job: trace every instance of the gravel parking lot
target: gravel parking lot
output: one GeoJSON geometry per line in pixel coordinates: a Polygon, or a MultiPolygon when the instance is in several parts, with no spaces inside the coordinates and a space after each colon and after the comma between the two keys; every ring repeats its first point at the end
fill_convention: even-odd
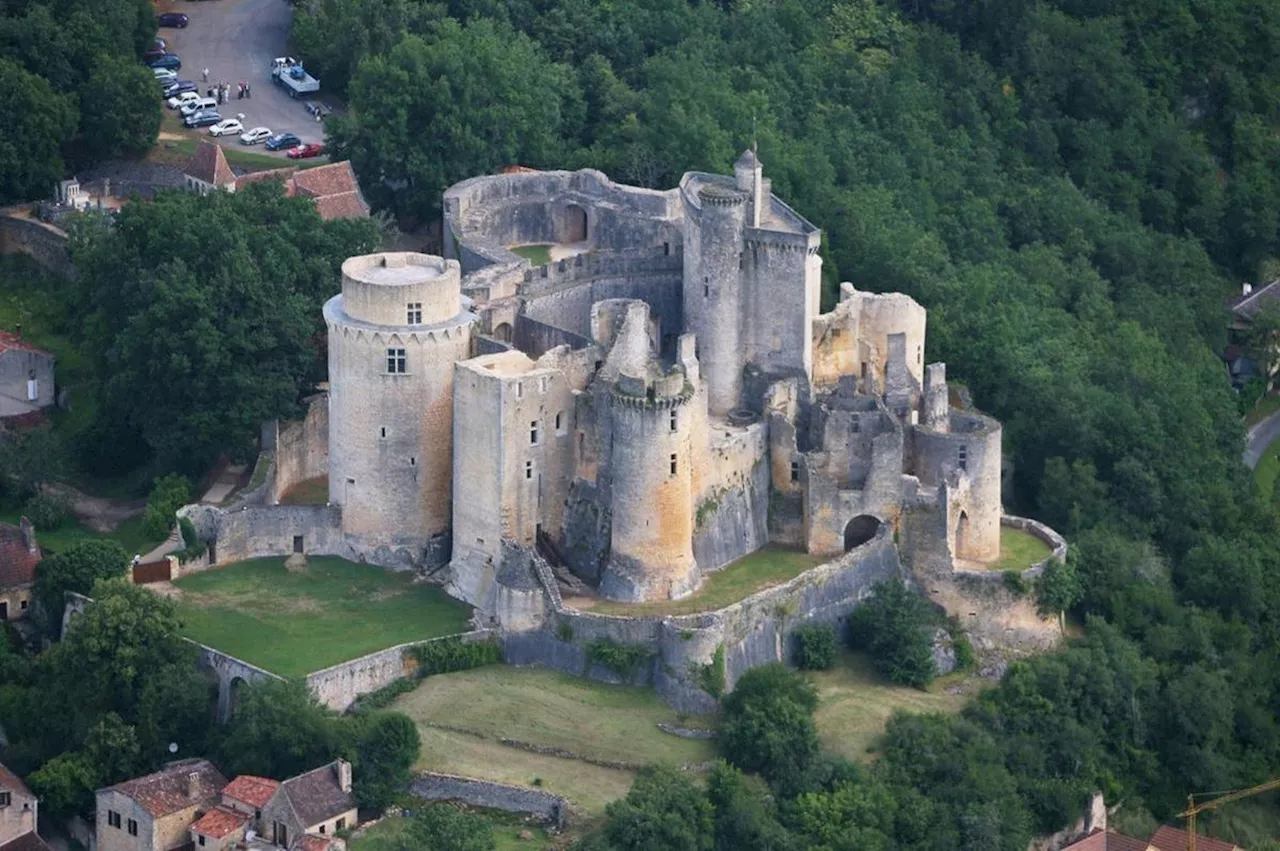
{"type": "MultiPolygon", "coordinates": [[[[323,142],[323,126],[310,115],[304,105],[312,101],[290,98],[287,91],[272,82],[270,72],[273,58],[285,55],[293,8],[284,0],[188,0],[159,4],[157,12],[173,11],[186,13],[191,21],[185,29],[162,28],[158,34],[167,40],[170,52],[178,54],[184,63],[178,77],[196,82],[202,93],[215,82],[231,83],[230,100],[218,110],[224,118],[232,118],[243,112],[245,129],[267,125],[274,133],[290,131],[296,134],[305,142],[323,142]],[[243,80],[250,83],[252,98],[243,100],[237,98],[238,83],[243,80]],[[208,84],[202,80],[202,70],[207,67],[210,71],[208,84]]],[[[223,145],[238,145],[238,137],[230,136],[217,140],[223,145]]],[[[251,149],[256,153],[269,153],[259,144],[251,149]]],[[[200,130],[199,135],[210,138],[200,130]]]]}

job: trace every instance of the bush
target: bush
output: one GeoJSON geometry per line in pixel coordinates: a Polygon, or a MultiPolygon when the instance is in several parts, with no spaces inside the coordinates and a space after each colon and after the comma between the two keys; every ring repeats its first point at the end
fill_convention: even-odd
{"type": "Polygon", "coordinates": [[[970,670],[976,666],[976,655],[968,638],[962,634],[952,634],[952,645],[955,656],[956,670],[961,671],[970,670]]]}
{"type": "Polygon", "coordinates": [[[698,665],[695,672],[697,680],[702,689],[718,700],[723,695],[725,679],[724,645],[720,644],[716,648],[711,662],[703,665],[698,665]]]}
{"type": "Polygon", "coordinates": [[[189,550],[195,550],[200,548],[201,543],[193,523],[186,516],[179,519],[179,526],[184,547],[189,550]]]}
{"type": "Polygon", "coordinates": [[[38,531],[53,531],[60,527],[66,519],[68,512],[68,507],[65,502],[55,496],[44,494],[38,494],[27,501],[23,507],[23,513],[32,523],[38,531]]]}
{"type": "Polygon", "coordinates": [[[420,678],[432,675],[470,669],[486,665],[502,663],[503,659],[501,646],[495,638],[480,642],[466,642],[456,636],[453,636],[417,645],[410,649],[409,655],[420,664],[416,675],[420,678]]]}
{"type": "Polygon", "coordinates": [[[190,484],[184,477],[175,474],[171,474],[155,479],[143,520],[143,531],[151,539],[162,539],[167,537],[173,525],[175,512],[190,501],[190,484]]]}
{"type": "Polygon", "coordinates": [[[643,645],[621,644],[609,638],[598,638],[587,644],[586,653],[589,662],[601,665],[611,670],[625,681],[630,681],[639,669],[651,656],[649,649],[643,645]]]}
{"type": "Polygon", "coordinates": [[[1025,596],[1032,588],[1019,570],[1007,570],[1003,572],[1003,585],[1010,593],[1016,596],[1025,596]]]}
{"type": "Polygon", "coordinates": [[[414,690],[418,684],[417,679],[405,677],[397,680],[377,690],[358,697],[349,710],[353,714],[386,708],[400,696],[414,690]]]}
{"type": "Polygon", "coordinates": [[[795,665],[804,670],[825,670],[834,666],[838,656],[838,641],[835,628],[829,624],[807,624],[797,628],[794,632],[796,643],[795,665]]]}
{"type": "Polygon", "coordinates": [[[932,657],[932,638],[937,617],[929,603],[906,587],[900,580],[889,580],[877,584],[870,599],[853,611],[849,621],[849,638],[852,648],[869,652],[873,666],[893,682],[921,688],[927,686],[936,675],[936,667],[932,657]]]}
{"type": "Polygon", "coordinates": [[[760,773],[778,791],[790,795],[801,784],[819,750],[813,715],[818,703],[816,691],[803,675],[777,663],[753,668],[744,674],[723,702],[724,720],[719,730],[718,743],[726,759],[744,771],[760,773]]]}

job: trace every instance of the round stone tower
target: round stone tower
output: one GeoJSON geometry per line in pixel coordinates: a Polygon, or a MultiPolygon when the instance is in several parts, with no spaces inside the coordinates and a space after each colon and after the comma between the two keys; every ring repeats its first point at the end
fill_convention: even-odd
{"type": "Polygon", "coordinates": [[[744,362],[742,331],[742,298],[740,270],[744,231],[751,195],[729,183],[706,182],[689,188],[697,195],[685,218],[683,300],[686,330],[695,334],[702,374],[707,383],[709,413],[724,417],[740,403],[744,362]]]}
{"type": "Polygon", "coordinates": [[[469,357],[473,314],[461,309],[459,263],[420,253],[398,252],[352,257],[342,265],[342,293],[325,304],[330,385],[329,499],[342,507],[342,528],[346,541],[359,553],[379,563],[422,565],[443,563],[448,560],[452,474],[452,385],[455,361],[469,357]]]}
{"type": "Polygon", "coordinates": [[[648,378],[621,374],[609,397],[612,423],[612,513],[611,554],[600,579],[599,592],[604,597],[626,601],[665,600],[685,596],[696,588],[699,576],[692,549],[693,517],[691,435],[695,421],[689,403],[693,398],[693,388],[679,368],[664,376],[648,378]]]}

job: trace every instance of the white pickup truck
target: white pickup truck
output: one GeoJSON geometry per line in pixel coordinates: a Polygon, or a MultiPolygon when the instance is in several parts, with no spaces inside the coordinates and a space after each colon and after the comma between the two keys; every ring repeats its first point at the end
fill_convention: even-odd
{"type": "Polygon", "coordinates": [[[281,57],[273,60],[271,72],[273,80],[288,91],[291,97],[313,93],[319,91],[320,81],[306,73],[300,60],[289,57],[281,57]]]}

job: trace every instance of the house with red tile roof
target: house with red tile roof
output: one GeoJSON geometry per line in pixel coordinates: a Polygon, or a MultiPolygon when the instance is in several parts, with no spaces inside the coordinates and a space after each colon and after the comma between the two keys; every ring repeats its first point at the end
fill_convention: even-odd
{"type": "Polygon", "coordinates": [[[33,345],[18,333],[0,330],[0,418],[26,415],[52,406],[55,402],[54,367],[55,358],[53,354],[33,345]]]}
{"type": "Polygon", "coordinates": [[[1121,834],[1109,829],[1096,829],[1085,838],[1063,848],[1062,851],[1148,851],[1148,842],[1138,839],[1121,834]]]}
{"type": "Polygon", "coordinates": [[[294,849],[309,843],[313,848],[317,843],[330,839],[339,831],[354,827],[357,822],[357,808],[352,788],[352,766],[345,760],[338,760],[284,781],[277,792],[262,810],[261,828],[263,837],[285,848],[294,849]]]}
{"type": "Polygon", "coordinates": [[[350,163],[346,161],[303,169],[290,166],[236,176],[228,164],[220,146],[203,140],[184,171],[186,188],[203,194],[218,188],[233,192],[255,183],[274,181],[282,183],[287,197],[299,196],[312,199],[322,218],[328,220],[337,218],[364,217],[369,216],[369,207],[364,199],[350,163]]]}
{"type": "Polygon", "coordinates": [[[33,525],[25,516],[18,526],[0,523],[0,620],[15,620],[27,617],[32,599],[36,566],[42,557],[33,525]]]}
{"type": "MultiPolygon", "coordinates": [[[[1149,841],[1150,851],[1185,851],[1188,847],[1188,835],[1187,831],[1166,825],[1161,827],[1154,833],[1149,841]]],[[[1241,847],[1227,841],[1211,838],[1198,833],[1196,840],[1197,851],[1245,851],[1241,847]]]]}
{"type": "Polygon", "coordinates": [[[240,775],[230,782],[222,791],[222,799],[223,805],[251,816],[256,820],[261,818],[261,811],[281,787],[281,781],[250,775],[240,775]]]}
{"type": "Polygon", "coordinates": [[[242,812],[222,806],[217,806],[207,812],[191,825],[190,830],[191,843],[198,849],[205,851],[220,851],[233,846],[245,838],[246,831],[252,821],[252,817],[242,812]]]}
{"type": "Polygon", "coordinates": [[[169,851],[192,844],[190,829],[200,816],[207,813],[217,805],[220,792],[228,784],[226,779],[209,761],[202,759],[190,759],[170,763],[160,771],[98,790],[96,794],[96,834],[98,851],[169,851]]]}
{"type": "Polygon", "coordinates": [[[47,846],[36,832],[38,825],[38,799],[18,776],[0,763],[0,851],[48,851],[47,846]]]}

